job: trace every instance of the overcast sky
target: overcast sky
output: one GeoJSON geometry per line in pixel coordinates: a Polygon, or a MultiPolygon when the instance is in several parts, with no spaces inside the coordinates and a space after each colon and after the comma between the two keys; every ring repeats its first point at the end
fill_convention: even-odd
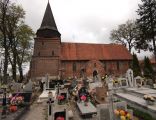
{"type": "MultiPolygon", "coordinates": [[[[67,42],[82,42],[103,43],[110,43],[109,37],[110,33],[111,30],[117,28],[118,25],[121,24],[125,23],[128,19],[134,20],[136,17],[136,11],[138,7],[138,3],[140,3],[140,0],[49,0],[58,29],[62,35],[62,41],[67,42]]],[[[32,27],[35,32],[40,26],[46,7],[48,0],[15,0],[19,5],[20,3],[26,12],[26,23],[30,26],[32,27]]]]}
{"type": "MultiPolygon", "coordinates": [[[[63,42],[77,42],[98,43],[109,43],[111,42],[109,38],[110,36],[110,32],[112,29],[116,29],[119,24],[123,24],[124,23],[128,20],[135,20],[137,16],[136,10],[138,9],[138,4],[139,4],[141,0],[49,0],[52,10],[58,29],[62,36],[61,37],[63,42]]],[[[40,27],[43,17],[47,4],[48,0],[11,0],[16,2],[22,6],[26,12],[26,23],[30,26],[32,27],[35,32],[40,27]]],[[[141,54],[137,54],[140,59],[144,58],[144,55],[149,55],[149,52],[141,52],[141,54]]],[[[29,70],[27,68],[25,71],[29,70]]]]}

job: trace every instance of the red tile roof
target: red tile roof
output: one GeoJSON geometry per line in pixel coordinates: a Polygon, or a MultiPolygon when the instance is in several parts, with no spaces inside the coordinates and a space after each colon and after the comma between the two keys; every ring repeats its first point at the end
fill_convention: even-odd
{"type": "Polygon", "coordinates": [[[123,45],[111,44],[95,44],[79,43],[61,43],[61,60],[131,60],[132,58],[132,56],[127,49],[123,45]]]}

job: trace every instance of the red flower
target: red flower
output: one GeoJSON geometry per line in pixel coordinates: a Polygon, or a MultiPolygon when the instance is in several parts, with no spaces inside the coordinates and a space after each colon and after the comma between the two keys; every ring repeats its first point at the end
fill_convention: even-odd
{"type": "Polygon", "coordinates": [[[17,111],[17,106],[10,106],[9,109],[12,113],[13,112],[17,111]]]}
{"type": "Polygon", "coordinates": [[[57,119],[55,120],[65,120],[64,117],[59,117],[61,116],[57,117],[57,119]]]}
{"type": "Polygon", "coordinates": [[[81,100],[86,101],[86,97],[87,96],[83,95],[81,96],[81,100]]]}
{"type": "Polygon", "coordinates": [[[59,95],[57,98],[60,100],[63,100],[65,97],[63,95],[59,95]]]}

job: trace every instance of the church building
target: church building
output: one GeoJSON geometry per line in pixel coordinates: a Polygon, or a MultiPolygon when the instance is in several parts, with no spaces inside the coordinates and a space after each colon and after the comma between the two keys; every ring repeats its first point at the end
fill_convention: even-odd
{"type": "Polygon", "coordinates": [[[62,42],[61,39],[61,35],[57,28],[57,27],[49,2],[48,2],[44,16],[40,27],[37,31],[35,40],[34,45],[34,50],[30,66],[30,75],[31,79],[38,79],[48,74],[51,76],[59,76],[64,78],[76,76],[79,77],[88,76],[88,77],[93,75],[93,72],[97,72],[100,76],[102,76],[106,74],[120,75],[125,73],[129,67],[132,60],[132,56],[126,48],[125,46],[117,44],[102,44],[80,43],[76,43],[62,42]]]}

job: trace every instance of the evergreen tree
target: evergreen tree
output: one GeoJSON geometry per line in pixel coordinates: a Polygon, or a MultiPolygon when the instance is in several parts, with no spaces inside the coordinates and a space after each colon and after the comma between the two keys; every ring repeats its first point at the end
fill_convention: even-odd
{"type": "Polygon", "coordinates": [[[139,76],[141,75],[141,71],[138,59],[136,54],[133,53],[133,56],[132,67],[134,74],[135,78],[137,76],[139,76]]]}
{"type": "Polygon", "coordinates": [[[143,70],[144,72],[144,76],[148,78],[153,78],[155,76],[153,75],[154,73],[152,66],[148,57],[145,57],[144,60],[144,66],[143,70]]]}
{"type": "Polygon", "coordinates": [[[137,44],[136,48],[145,50],[149,50],[153,52],[156,60],[156,42],[155,44],[156,38],[156,0],[141,0],[142,2],[142,4],[139,4],[139,10],[138,8],[137,12],[140,17],[141,18],[137,19],[138,32],[136,33],[138,33],[137,38],[137,44]]]}

